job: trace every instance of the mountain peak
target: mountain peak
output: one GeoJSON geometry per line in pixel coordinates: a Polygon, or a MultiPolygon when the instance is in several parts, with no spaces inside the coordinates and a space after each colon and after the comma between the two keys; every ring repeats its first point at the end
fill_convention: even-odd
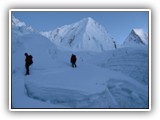
{"type": "Polygon", "coordinates": [[[20,20],[16,18],[12,15],[12,25],[15,26],[19,27],[26,26],[26,24],[25,23],[20,21],[20,20]]]}
{"type": "Polygon", "coordinates": [[[93,21],[91,22],[95,21],[93,18],[89,17],[86,19],[89,21],[93,21]]]}
{"type": "Polygon", "coordinates": [[[101,25],[92,18],[91,17],[87,17],[75,23],[65,26],[63,26],[53,31],[49,32],[41,32],[42,34],[43,35],[50,39],[51,41],[62,48],[63,48],[76,51],[101,51],[115,49],[115,44],[113,43],[113,39],[103,26],[101,25]]]}
{"type": "Polygon", "coordinates": [[[143,29],[139,28],[136,28],[131,30],[136,34],[140,36],[145,33],[143,29]]]}
{"type": "Polygon", "coordinates": [[[86,17],[86,18],[81,19],[84,21],[96,21],[94,19],[90,17],[86,17]]]}
{"type": "Polygon", "coordinates": [[[93,18],[89,17],[85,18],[84,18],[79,22],[81,22],[87,25],[88,24],[96,24],[97,23],[93,18]]]}
{"type": "Polygon", "coordinates": [[[144,46],[148,45],[148,37],[146,33],[145,33],[143,29],[139,28],[135,28],[137,29],[132,29],[132,30],[124,42],[124,45],[128,47],[132,47],[130,46],[135,47],[136,45],[136,47],[140,46],[144,46]]]}
{"type": "Polygon", "coordinates": [[[18,19],[12,15],[12,24],[14,31],[14,33],[15,31],[17,35],[23,35],[35,32],[36,33],[38,32],[31,27],[33,26],[28,26],[24,23],[26,22],[23,22],[18,19]]]}
{"type": "Polygon", "coordinates": [[[148,37],[146,33],[145,33],[143,29],[139,28],[135,28],[137,29],[133,29],[134,33],[138,36],[140,37],[140,38],[143,42],[143,43],[147,45],[148,43],[148,37]]]}

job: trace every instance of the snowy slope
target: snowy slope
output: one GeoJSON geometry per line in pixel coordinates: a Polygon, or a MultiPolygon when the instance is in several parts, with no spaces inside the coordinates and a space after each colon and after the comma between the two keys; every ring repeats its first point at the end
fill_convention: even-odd
{"type": "Polygon", "coordinates": [[[130,33],[128,37],[126,39],[123,44],[124,47],[141,47],[148,46],[148,37],[146,33],[141,29],[133,29],[130,33]]]}
{"type": "Polygon", "coordinates": [[[46,32],[41,32],[41,34],[45,36],[51,40],[54,43],[62,48],[63,48],[76,51],[101,51],[115,49],[114,39],[111,37],[109,33],[108,34],[104,27],[94,20],[92,18],[88,17],[89,18],[85,18],[78,22],[74,23],[70,25],[66,25],[56,29],[52,31],[46,32]]]}
{"type": "MultiPolygon", "coordinates": [[[[33,56],[34,66],[43,66],[48,67],[53,63],[53,59],[51,57],[50,52],[55,53],[56,53],[56,46],[53,44],[46,38],[38,34],[28,34],[26,35],[20,36],[15,40],[18,42],[14,42],[12,52],[12,70],[19,69],[20,66],[24,66],[24,60],[25,58],[24,53],[26,52],[32,55],[33,56]],[[47,61],[47,65],[46,63],[47,61]],[[18,45],[15,45],[16,44],[18,45]]],[[[12,41],[15,41],[13,38],[12,41]]]]}
{"type": "Polygon", "coordinates": [[[93,64],[106,68],[110,69],[111,70],[118,71],[125,74],[126,75],[131,77],[137,81],[147,85],[148,83],[149,76],[148,75],[149,70],[148,69],[148,50],[147,48],[120,48],[116,50],[115,50],[112,52],[108,51],[110,52],[101,53],[99,56],[95,56],[99,58],[100,59],[92,58],[92,60],[91,60],[93,64]],[[106,57],[101,57],[104,56],[106,57]]]}
{"type": "MultiPolygon", "coordinates": [[[[148,108],[148,84],[146,84],[129,75],[128,73],[123,72],[123,69],[115,70],[117,69],[111,69],[111,67],[104,64],[102,60],[108,60],[113,54],[116,56],[112,63],[120,63],[113,68],[120,68],[119,65],[123,64],[125,65],[120,67],[127,69],[130,74],[134,70],[132,69],[142,71],[136,68],[129,69],[133,67],[128,64],[134,62],[130,58],[124,57],[124,54],[121,58],[119,53],[125,53],[125,50],[120,50],[120,52],[109,51],[109,52],[101,54],[97,53],[83,52],[75,52],[78,58],[77,65],[78,67],[74,69],[71,66],[69,62],[71,52],[58,52],[56,56],[56,60],[49,67],[33,66],[31,68],[31,75],[26,77],[21,74],[17,72],[17,74],[13,74],[14,78],[19,78],[21,82],[17,84],[17,81],[17,79],[13,79],[16,83],[13,83],[14,90],[13,91],[13,107],[22,107],[27,108],[28,105],[24,106],[25,101],[19,102],[15,102],[20,99],[24,99],[24,95],[30,97],[25,100],[29,105],[33,104],[31,108],[37,108],[37,106],[44,108],[48,108],[50,103],[52,108],[148,108]],[[127,63],[120,61],[120,59],[127,60],[127,63]],[[36,105],[35,101],[36,99],[38,103],[36,105]],[[38,102],[42,101],[42,105],[38,102]],[[92,63],[91,60],[95,60],[92,63]],[[19,91],[20,88],[23,91],[19,91]],[[34,102],[28,102],[34,100],[34,102]],[[18,92],[19,94],[17,98],[18,92]],[[21,106],[19,105],[24,104],[21,106]]],[[[144,64],[136,64],[140,67],[148,68],[148,66],[144,64]]],[[[139,63],[137,57],[138,57],[135,53],[134,57],[135,63],[139,63]]],[[[141,74],[145,75],[148,73],[143,72],[141,74]]],[[[139,73],[136,78],[141,77],[139,73]]],[[[134,53],[134,50],[129,51],[134,53]]],[[[145,50],[142,50],[142,53],[145,52],[145,50]]],[[[148,81],[147,77],[145,81],[148,81]]]]}
{"type": "MultiPolygon", "coordinates": [[[[64,51],[64,49],[60,50],[47,38],[35,32],[21,32],[21,29],[15,29],[13,24],[12,29],[12,81],[12,108],[123,108],[148,108],[148,50],[145,48],[125,48],[107,51],[100,52],[78,51],[64,51]],[[23,75],[25,74],[24,60],[25,58],[24,53],[27,52],[33,55],[33,64],[30,68],[31,75],[27,76],[23,75]],[[76,54],[78,59],[77,64],[77,68],[72,68],[70,62],[70,57],[72,53],[76,54]]],[[[26,28],[22,22],[19,27],[26,28]]],[[[82,22],[86,20],[82,20],[82,22]]]]}
{"type": "Polygon", "coordinates": [[[12,31],[12,34],[11,32],[12,35],[11,34],[12,39],[12,52],[13,52],[22,45],[23,39],[18,38],[21,37],[25,35],[35,33],[33,34],[37,33],[37,34],[39,33],[30,26],[28,26],[23,22],[13,16],[12,17],[12,29],[11,27],[12,31]]]}
{"type": "MultiPolygon", "coordinates": [[[[53,105],[63,106],[63,108],[148,108],[148,84],[140,81],[141,75],[136,73],[135,74],[137,78],[131,77],[128,73],[135,73],[135,71],[139,72],[142,71],[136,68],[132,68],[132,59],[127,58],[128,54],[125,54],[126,48],[124,51],[123,49],[117,52],[111,51],[102,54],[96,53],[76,52],[78,59],[77,68],[75,69],[71,68],[71,66],[69,62],[69,58],[72,52],[58,52],[57,58],[60,63],[58,67],[54,65],[58,63],[52,64],[53,68],[43,69],[36,69],[32,68],[33,75],[24,77],[26,93],[29,97],[43,102],[41,103],[49,103],[53,105]],[[113,62],[111,66],[116,63],[120,63],[114,66],[113,70],[108,64],[104,65],[103,62],[105,62],[95,58],[105,59],[109,59],[110,57],[103,54],[115,55],[115,59],[111,58],[113,62]],[[129,72],[127,73],[120,69],[121,67],[126,69],[129,72]],[[124,54],[121,58],[120,53],[124,54]],[[126,60],[124,63],[121,59],[126,60]],[[90,61],[94,59],[91,63],[90,61]]],[[[140,64],[138,59],[139,55],[135,54],[137,52],[133,49],[128,52],[133,52],[133,56],[135,63],[133,66],[137,64],[140,67],[148,68],[148,64],[140,64]]],[[[141,50],[141,53],[145,53],[147,50],[141,50]]],[[[147,76],[147,73],[142,73],[140,73],[147,76]]],[[[149,81],[146,77],[144,81],[149,81]]]]}
{"type": "MultiPolygon", "coordinates": [[[[13,106],[17,103],[18,105],[14,106],[16,107],[21,106],[21,107],[26,105],[24,104],[23,103],[31,103],[28,101],[33,101],[31,105],[30,104],[25,106],[25,108],[30,106],[31,107],[34,102],[34,100],[27,99],[24,98],[28,98],[27,97],[24,92],[25,88],[24,90],[25,70],[25,61],[24,63],[25,58],[24,53],[26,52],[32,55],[33,57],[33,64],[31,67],[31,75],[32,73],[32,69],[45,69],[50,67],[54,62],[53,56],[56,55],[56,48],[48,39],[43,36],[42,36],[39,34],[26,34],[28,35],[19,36],[16,40],[12,39],[12,41],[19,41],[12,44],[12,45],[14,49],[12,49],[12,100],[13,106]],[[22,101],[22,105],[18,103],[21,103],[18,101],[22,101]],[[20,99],[24,99],[25,99],[25,101],[23,100],[23,101],[20,99]],[[52,55],[50,54],[52,51],[52,55]]],[[[38,107],[39,103],[38,105],[34,104],[38,107]]],[[[42,103],[39,107],[41,107],[42,103]]],[[[46,105],[45,106],[46,108],[46,105]]]]}

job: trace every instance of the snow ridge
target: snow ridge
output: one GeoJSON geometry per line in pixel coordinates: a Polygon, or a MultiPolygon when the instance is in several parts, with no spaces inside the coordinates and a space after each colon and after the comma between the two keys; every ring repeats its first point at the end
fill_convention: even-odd
{"type": "Polygon", "coordinates": [[[18,19],[13,16],[12,17],[12,26],[20,27],[25,26],[27,25],[23,22],[22,22],[18,19]]]}
{"type": "Polygon", "coordinates": [[[22,22],[18,19],[13,16],[12,17],[12,25],[13,33],[14,31],[13,37],[22,36],[27,34],[34,33],[39,34],[37,30],[36,32],[36,30],[31,27],[33,26],[28,26],[23,22],[22,22]]]}

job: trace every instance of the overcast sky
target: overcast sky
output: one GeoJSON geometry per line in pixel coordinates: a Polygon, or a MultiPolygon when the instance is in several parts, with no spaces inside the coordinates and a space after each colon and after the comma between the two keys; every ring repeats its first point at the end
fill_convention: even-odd
{"type": "Polygon", "coordinates": [[[91,17],[96,21],[106,28],[106,29],[111,35],[111,36],[115,38],[115,39],[118,43],[122,43],[129,34],[132,29],[135,28],[139,28],[143,29],[147,34],[148,32],[148,25],[149,25],[148,21],[148,17],[149,15],[147,11],[139,11],[135,12],[131,11],[124,11],[122,12],[118,11],[114,12],[104,11],[103,12],[101,11],[79,12],[75,11],[71,12],[63,11],[65,12],[60,12],[50,11],[52,12],[36,11],[32,12],[16,11],[17,12],[12,12],[12,16],[13,15],[21,21],[26,23],[26,25],[30,25],[35,29],[39,31],[49,31],[67,24],[71,24],[77,22],[82,19],[87,17],[91,17]]]}

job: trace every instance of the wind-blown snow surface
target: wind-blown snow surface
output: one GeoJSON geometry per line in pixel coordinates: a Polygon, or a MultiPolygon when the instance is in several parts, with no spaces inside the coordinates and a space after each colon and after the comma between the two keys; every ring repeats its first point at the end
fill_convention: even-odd
{"type": "Polygon", "coordinates": [[[144,47],[140,48],[124,48],[101,52],[92,52],[86,51],[76,52],[60,50],[52,43],[45,37],[31,30],[25,29],[29,27],[22,25],[19,20],[16,24],[20,24],[20,26],[15,25],[12,29],[12,78],[11,82],[12,96],[12,108],[123,108],[148,108],[149,99],[148,92],[148,49],[144,47]],[[25,58],[24,53],[27,52],[33,56],[33,64],[30,68],[31,75],[27,76],[23,75],[25,74],[24,60],[25,58]],[[78,59],[77,64],[77,68],[72,68],[70,62],[70,57],[72,53],[76,54],[78,59]],[[21,31],[22,28],[25,31],[21,31]]]}
{"type": "Polygon", "coordinates": [[[131,49],[133,50],[125,49],[120,49],[120,50],[104,52],[102,53],[80,52],[75,52],[78,59],[77,64],[78,68],[72,68],[70,64],[70,58],[71,52],[54,51],[44,56],[48,58],[43,60],[45,64],[35,64],[41,62],[41,58],[34,59],[34,63],[31,67],[31,75],[27,76],[24,76],[24,69],[23,65],[12,69],[12,107],[15,108],[148,108],[148,78],[147,69],[148,67],[147,50],[140,50],[139,49],[140,53],[136,52],[139,50],[131,49]],[[132,58],[131,57],[127,58],[128,54],[131,54],[132,58]],[[145,75],[144,80],[140,79],[145,75]],[[132,77],[131,73],[136,74],[132,77]],[[45,62],[49,59],[51,62],[45,62]],[[122,54],[121,58],[119,54],[122,54]],[[132,64],[134,60],[135,64],[132,64]],[[52,62],[52,64],[49,63],[52,62]]]}

